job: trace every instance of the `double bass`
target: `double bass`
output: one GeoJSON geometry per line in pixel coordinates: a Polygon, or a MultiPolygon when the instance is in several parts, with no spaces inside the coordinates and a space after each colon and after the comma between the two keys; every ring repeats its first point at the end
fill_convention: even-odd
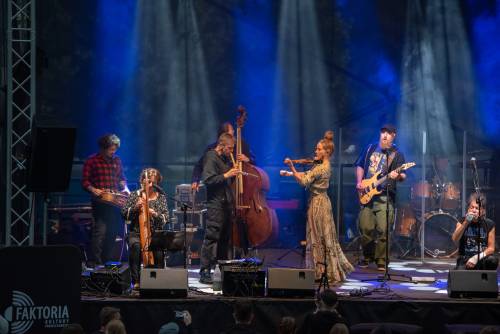
{"type": "MultiPolygon", "coordinates": [[[[235,177],[234,188],[236,216],[237,220],[233,227],[232,233],[233,247],[243,248],[244,252],[250,247],[257,247],[265,243],[273,235],[273,225],[277,222],[274,211],[268,206],[265,194],[270,188],[270,182],[267,173],[263,170],[247,162],[235,161],[234,157],[231,153],[231,158],[234,165],[241,172],[235,177]]],[[[242,155],[242,137],[241,132],[247,117],[246,109],[239,105],[238,110],[236,137],[236,156],[242,155]]]]}
{"type": "Polygon", "coordinates": [[[140,243],[142,258],[144,267],[154,265],[154,259],[152,251],[149,250],[151,242],[151,215],[149,209],[149,200],[150,184],[149,173],[146,171],[144,180],[143,189],[141,195],[144,194],[143,201],[139,217],[140,243]]]}

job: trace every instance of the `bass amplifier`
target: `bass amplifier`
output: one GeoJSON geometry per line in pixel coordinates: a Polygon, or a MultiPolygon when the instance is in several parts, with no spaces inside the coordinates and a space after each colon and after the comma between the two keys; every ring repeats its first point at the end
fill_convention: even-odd
{"type": "Polygon", "coordinates": [[[125,294],[130,287],[131,280],[130,276],[130,272],[128,264],[123,264],[119,267],[107,268],[100,268],[90,272],[90,279],[87,283],[86,289],[92,290],[107,293],[107,292],[119,295],[125,294]]]}
{"type": "MultiPolygon", "coordinates": [[[[201,210],[189,210],[185,213],[187,214],[186,221],[186,225],[189,227],[195,227],[199,229],[204,229],[205,227],[206,215],[207,209],[201,210]]],[[[178,230],[183,229],[184,212],[179,209],[173,209],[172,212],[173,218],[170,223],[171,229],[178,230]]]]}
{"type": "Polygon", "coordinates": [[[237,297],[250,297],[265,296],[265,271],[255,267],[227,266],[222,266],[221,270],[222,276],[222,291],[224,296],[237,297]]]}
{"type": "MultiPolygon", "coordinates": [[[[198,192],[191,190],[191,184],[180,184],[176,186],[175,195],[176,200],[187,204],[192,207],[193,210],[198,211],[205,209],[207,198],[207,193],[205,185],[202,183],[200,183],[198,192]]],[[[175,210],[181,211],[182,206],[179,202],[175,202],[175,210]]]]}

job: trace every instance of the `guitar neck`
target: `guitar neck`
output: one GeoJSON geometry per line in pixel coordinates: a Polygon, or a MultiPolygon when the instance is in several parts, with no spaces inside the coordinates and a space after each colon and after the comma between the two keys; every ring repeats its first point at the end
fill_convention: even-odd
{"type": "MultiPolygon", "coordinates": [[[[386,174],[386,175],[382,177],[376,181],[376,187],[377,187],[382,184],[386,181],[389,174],[386,174]]],[[[397,168],[392,171],[397,171],[395,172],[400,173],[403,167],[404,166],[401,166],[397,168]]]]}

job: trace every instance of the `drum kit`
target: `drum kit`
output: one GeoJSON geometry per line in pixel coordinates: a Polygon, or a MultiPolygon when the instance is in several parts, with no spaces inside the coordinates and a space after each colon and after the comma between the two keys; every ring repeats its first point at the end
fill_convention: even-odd
{"type": "Polygon", "coordinates": [[[456,254],[457,249],[451,238],[458,221],[457,217],[459,212],[461,201],[461,195],[459,184],[455,183],[430,183],[426,181],[415,183],[411,189],[411,202],[397,210],[396,219],[394,228],[395,240],[400,250],[400,257],[405,257],[420,247],[423,239],[423,245],[426,255],[434,258],[443,257],[450,257],[456,254]],[[422,216],[422,203],[424,204],[425,210],[422,216]],[[403,247],[401,240],[407,240],[403,247]]]}

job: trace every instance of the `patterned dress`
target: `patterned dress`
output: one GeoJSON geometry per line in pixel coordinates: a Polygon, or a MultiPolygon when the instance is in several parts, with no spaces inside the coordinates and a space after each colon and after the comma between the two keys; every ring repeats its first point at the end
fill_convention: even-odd
{"type": "Polygon", "coordinates": [[[308,204],[306,238],[307,242],[306,251],[306,268],[315,269],[315,279],[320,279],[323,271],[324,267],[321,263],[325,263],[325,255],[326,253],[327,273],[330,282],[337,282],[344,281],[349,273],[353,271],[353,267],[346,258],[340,246],[336,233],[331,204],[327,191],[329,186],[329,181],[331,174],[331,166],[329,161],[326,161],[321,164],[316,165],[310,170],[305,172],[301,182],[298,182],[310,190],[310,196],[308,204]]]}

